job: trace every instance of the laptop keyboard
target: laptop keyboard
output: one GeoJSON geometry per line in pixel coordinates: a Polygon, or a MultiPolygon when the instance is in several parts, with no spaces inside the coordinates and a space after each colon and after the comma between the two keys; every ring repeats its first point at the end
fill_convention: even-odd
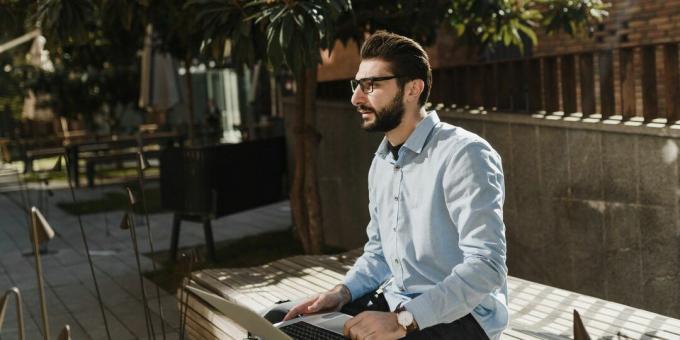
{"type": "Polygon", "coordinates": [[[296,340],[342,340],[346,339],[344,336],[302,321],[301,321],[279,328],[279,329],[296,340]]]}

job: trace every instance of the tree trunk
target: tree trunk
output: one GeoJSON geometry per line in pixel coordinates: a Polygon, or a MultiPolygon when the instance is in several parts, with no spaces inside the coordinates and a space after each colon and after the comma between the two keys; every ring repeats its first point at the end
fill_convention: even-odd
{"type": "Polygon", "coordinates": [[[316,98],[317,76],[317,67],[314,65],[305,71],[305,77],[302,90],[304,94],[305,124],[305,148],[304,152],[305,166],[305,178],[304,191],[307,214],[311,253],[318,254],[322,253],[324,241],[322,223],[321,206],[318,188],[317,167],[317,147],[320,141],[320,135],[316,128],[316,98]]]}
{"type": "Polygon", "coordinates": [[[304,249],[305,253],[310,253],[311,251],[309,236],[306,206],[304,199],[304,191],[305,163],[304,152],[305,148],[304,127],[305,115],[304,104],[305,100],[303,91],[299,90],[296,94],[296,109],[294,112],[293,124],[294,144],[294,172],[291,186],[290,201],[293,220],[296,230],[304,249]]]}
{"type": "Polygon", "coordinates": [[[321,207],[318,189],[316,155],[320,136],[316,128],[316,106],[315,97],[317,81],[317,72],[316,67],[309,68],[300,80],[297,95],[296,93],[297,108],[294,119],[295,151],[295,166],[291,194],[291,208],[297,231],[306,253],[311,254],[320,254],[323,249],[323,236],[321,207]]]}

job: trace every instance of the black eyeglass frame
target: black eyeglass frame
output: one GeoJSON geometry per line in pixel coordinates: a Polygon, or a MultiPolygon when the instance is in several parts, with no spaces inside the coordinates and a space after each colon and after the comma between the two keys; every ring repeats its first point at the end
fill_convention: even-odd
{"type": "Polygon", "coordinates": [[[360,86],[361,91],[365,93],[365,94],[369,94],[373,92],[373,83],[375,82],[388,80],[400,78],[404,76],[396,75],[391,76],[377,77],[370,77],[359,79],[353,79],[349,81],[351,86],[352,92],[356,91],[357,86],[360,86]],[[363,83],[369,80],[369,83],[365,85],[363,83]],[[368,91],[365,89],[368,88],[368,91]]]}

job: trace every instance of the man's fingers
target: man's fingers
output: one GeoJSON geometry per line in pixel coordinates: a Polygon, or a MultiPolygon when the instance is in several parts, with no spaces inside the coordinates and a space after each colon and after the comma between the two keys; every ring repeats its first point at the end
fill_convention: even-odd
{"type": "Polygon", "coordinates": [[[297,316],[297,315],[304,314],[307,310],[310,304],[314,303],[317,300],[318,296],[315,296],[295,306],[289,310],[289,311],[284,318],[283,321],[286,321],[291,319],[297,316]]]}
{"type": "Polygon", "coordinates": [[[349,337],[354,340],[362,340],[366,339],[366,337],[376,332],[372,330],[364,323],[360,323],[353,326],[350,330],[350,332],[349,337]]]}
{"type": "Polygon", "coordinates": [[[360,314],[346,321],[343,328],[343,334],[346,336],[350,336],[350,330],[359,323],[360,323],[362,318],[363,318],[363,313],[360,313],[360,314]]]}
{"type": "Polygon", "coordinates": [[[321,311],[325,311],[337,307],[337,302],[326,294],[323,294],[316,299],[314,303],[309,306],[307,310],[308,313],[313,313],[321,311]]]}
{"type": "Polygon", "coordinates": [[[307,307],[306,311],[310,313],[316,312],[319,308],[319,305],[322,300],[322,298],[321,298],[319,299],[318,299],[313,303],[307,307]]]}

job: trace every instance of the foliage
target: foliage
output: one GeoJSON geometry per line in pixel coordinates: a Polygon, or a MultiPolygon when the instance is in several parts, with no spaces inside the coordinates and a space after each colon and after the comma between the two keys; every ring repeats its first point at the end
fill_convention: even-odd
{"type": "Polygon", "coordinates": [[[94,27],[95,9],[92,3],[87,0],[45,0],[39,3],[39,6],[35,16],[39,27],[46,32],[52,32],[51,37],[48,41],[47,49],[52,49],[56,47],[72,44],[81,44],[85,43],[91,34],[94,27]]]}
{"type": "MultiPolygon", "coordinates": [[[[102,6],[95,6],[95,2],[84,0],[52,0],[40,1],[38,7],[31,5],[18,5],[19,1],[3,0],[0,12],[9,21],[2,21],[3,37],[9,40],[39,27],[47,39],[46,49],[50,52],[50,58],[54,66],[54,72],[48,72],[36,69],[27,63],[26,56],[30,43],[14,49],[2,55],[4,62],[14,66],[3,75],[8,81],[3,83],[13,91],[1,94],[13,102],[19,102],[29,88],[37,94],[48,94],[51,99],[37,105],[50,106],[59,116],[74,117],[81,114],[86,118],[101,110],[103,105],[109,104],[133,102],[137,100],[138,68],[138,59],[136,55],[142,40],[141,27],[122,26],[110,19],[117,16],[103,14],[111,10],[110,4],[118,1],[110,0],[101,2],[102,6]]],[[[18,111],[15,104],[12,111],[18,111]]]]}
{"type": "Polygon", "coordinates": [[[146,10],[148,14],[148,23],[153,25],[154,32],[160,43],[160,48],[180,60],[185,61],[190,60],[199,56],[200,48],[202,41],[202,33],[198,28],[196,20],[197,15],[192,9],[186,7],[187,0],[156,0],[149,1],[149,5],[146,10]]]}
{"type": "Polygon", "coordinates": [[[245,6],[244,1],[204,0],[191,0],[186,4],[186,8],[193,8],[197,10],[196,20],[203,34],[204,42],[201,50],[213,59],[219,60],[230,54],[230,62],[237,65],[244,64],[251,66],[261,59],[264,53],[263,37],[254,22],[245,20],[255,13],[255,6],[245,6]],[[234,45],[238,48],[230,48],[234,45]]]}
{"type": "Polygon", "coordinates": [[[608,14],[606,10],[609,6],[601,0],[488,0],[481,1],[475,0],[455,0],[450,2],[451,6],[447,11],[448,21],[456,30],[459,36],[464,36],[468,42],[484,46],[502,43],[506,46],[516,46],[523,52],[526,41],[530,41],[533,46],[539,42],[535,30],[539,27],[544,27],[548,33],[563,31],[571,35],[579,33],[589,26],[593,21],[600,20],[608,14]]]}
{"type": "Polygon", "coordinates": [[[405,1],[383,0],[352,0],[352,11],[344,13],[338,23],[338,38],[344,42],[351,39],[359,43],[363,42],[365,33],[372,33],[378,30],[386,30],[409,37],[425,45],[430,45],[434,43],[438,29],[450,4],[451,0],[419,0],[405,1]]]}
{"type": "Polygon", "coordinates": [[[321,62],[319,49],[331,49],[336,39],[336,23],[341,15],[351,10],[351,3],[347,0],[324,0],[320,1],[306,0],[250,0],[242,1],[220,0],[192,0],[187,3],[186,8],[195,9],[197,13],[197,22],[201,28],[206,43],[203,50],[213,57],[223,58],[226,44],[231,52],[230,61],[237,65],[244,64],[251,65],[264,58],[275,71],[289,70],[298,77],[306,69],[321,62]]]}

